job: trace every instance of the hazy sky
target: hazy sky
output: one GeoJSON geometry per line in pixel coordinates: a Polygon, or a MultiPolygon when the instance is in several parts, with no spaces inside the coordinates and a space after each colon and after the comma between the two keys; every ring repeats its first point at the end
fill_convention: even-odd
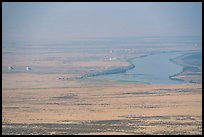
{"type": "Polygon", "coordinates": [[[142,36],[171,36],[194,35],[202,35],[202,2],[189,3],[187,2],[176,3],[170,2],[159,3],[155,2],[151,3],[144,3],[140,2],[130,3],[71,3],[54,3],[56,2],[48,3],[25,3],[21,2],[15,3],[6,3],[4,2],[2,6],[3,7],[2,12],[3,19],[2,23],[3,40],[19,40],[34,41],[65,40],[69,38],[103,37],[142,36]]]}

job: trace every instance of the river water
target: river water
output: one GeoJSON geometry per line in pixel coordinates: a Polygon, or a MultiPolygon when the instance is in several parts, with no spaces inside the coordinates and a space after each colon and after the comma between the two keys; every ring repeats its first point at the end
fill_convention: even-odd
{"type": "Polygon", "coordinates": [[[183,67],[174,63],[168,59],[171,59],[177,57],[185,53],[173,52],[175,53],[170,52],[172,53],[160,53],[151,55],[144,57],[133,59],[132,62],[135,66],[135,68],[130,70],[125,73],[116,74],[108,75],[101,76],[101,77],[113,80],[135,82],[141,82],[153,84],[175,84],[184,83],[183,81],[175,80],[170,79],[169,77],[182,71],[183,67]]]}

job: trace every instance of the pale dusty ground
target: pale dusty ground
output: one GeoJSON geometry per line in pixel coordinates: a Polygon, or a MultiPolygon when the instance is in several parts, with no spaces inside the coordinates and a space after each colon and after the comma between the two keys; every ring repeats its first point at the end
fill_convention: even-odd
{"type": "MultiPolygon", "coordinates": [[[[90,84],[95,78],[85,80],[90,82],[89,84],[77,81],[59,81],[55,75],[45,76],[26,74],[19,75],[19,77],[15,76],[12,78],[6,73],[3,77],[2,107],[2,119],[3,123],[20,123],[31,124],[35,123],[37,124],[41,123],[64,124],[79,124],[85,122],[89,122],[105,120],[105,121],[116,120],[125,120],[127,125],[121,124],[120,127],[135,127],[135,129],[127,130],[122,130],[116,133],[116,131],[111,129],[104,132],[78,133],[81,134],[156,134],[166,134],[171,133],[180,134],[201,134],[202,132],[201,128],[202,118],[202,84],[189,84],[167,85],[151,85],[131,83],[103,82],[103,84],[90,84]],[[142,120],[144,124],[137,125],[133,125],[138,122],[129,123],[127,120],[142,120]],[[158,122],[167,122],[165,123],[158,124],[158,122]]],[[[3,128],[7,128],[6,124],[3,128]]]]}
{"type": "MultiPolygon", "coordinates": [[[[24,50],[15,49],[15,47],[3,49],[2,64],[2,94],[2,134],[143,134],[202,134],[202,84],[155,85],[150,85],[138,83],[123,83],[112,81],[106,81],[95,78],[91,78],[80,80],[58,80],[59,77],[71,78],[80,76],[92,70],[99,70],[108,67],[113,67],[128,66],[129,64],[123,60],[144,55],[143,51],[172,51],[176,49],[181,51],[186,50],[198,50],[190,45],[179,46],[169,43],[169,46],[162,47],[157,43],[151,43],[151,48],[142,47],[136,48],[134,44],[132,48],[119,48],[113,51],[121,50],[122,54],[109,53],[109,50],[100,53],[90,52],[84,52],[85,47],[77,48],[78,51],[73,50],[48,52],[50,46],[33,45],[33,47],[25,45],[25,47],[19,48],[24,50]],[[107,61],[105,59],[113,57],[122,59],[121,60],[107,61]],[[14,73],[7,71],[11,64],[15,69],[14,73]],[[29,72],[25,71],[25,66],[31,66],[33,69],[29,72]]],[[[103,47],[97,51],[105,49],[103,47]]]]}

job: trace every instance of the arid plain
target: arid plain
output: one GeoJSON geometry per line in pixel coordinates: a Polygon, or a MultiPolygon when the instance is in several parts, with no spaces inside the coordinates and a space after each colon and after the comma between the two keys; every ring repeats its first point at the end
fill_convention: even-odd
{"type": "MultiPolygon", "coordinates": [[[[195,46],[195,42],[186,42],[183,40],[176,42],[169,41],[165,39],[156,39],[155,38],[142,40],[121,42],[121,40],[89,41],[90,40],[74,41],[66,43],[57,43],[53,44],[47,43],[31,43],[17,44],[9,43],[7,47],[3,47],[2,58],[2,134],[202,134],[202,66],[193,64],[195,69],[184,69],[187,71],[179,72],[174,78],[188,80],[184,83],[180,84],[148,84],[141,82],[120,81],[108,79],[104,79],[97,76],[89,77],[81,77],[89,74],[108,69],[126,67],[131,64],[127,61],[132,58],[138,58],[144,56],[148,56],[150,53],[183,51],[195,53],[200,52],[201,47],[195,46]],[[13,66],[14,70],[8,70],[8,66],[13,66]],[[32,67],[29,71],[25,70],[26,66],[32,67]]],[[[186,63],[184,59],[176,58],[175,62],[182,64],[186,63]]],[[[192,67],[189,61],[187,66],[183,65],[183,67],[192,67]]]]}

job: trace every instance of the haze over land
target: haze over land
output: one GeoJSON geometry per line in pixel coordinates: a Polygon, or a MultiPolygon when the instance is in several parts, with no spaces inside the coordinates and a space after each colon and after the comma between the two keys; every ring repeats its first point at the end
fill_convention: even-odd
{"type": "Polygon", "coordinates": [[[202,3],[3,3],[3,19],[2,74],[2,134],[202,134],[202,30],[201,12],[202,8],[202,3]]]}
{"type": "Polygon", "coordinates": [[[34,41],[38,42],[45,41],[60,41],[75,38],[117,37],[154,36],[202,36],[202,4],[193,2],[187,3],[173,3],[169,2],[165,3],[147,3],[143,2],[137,3],[100,3],[96,2],[94,3],[3,3],[3,9],[2,13],[3,19],[3,40],[8,40],[29,41],[27,42],[34,41]]]}

